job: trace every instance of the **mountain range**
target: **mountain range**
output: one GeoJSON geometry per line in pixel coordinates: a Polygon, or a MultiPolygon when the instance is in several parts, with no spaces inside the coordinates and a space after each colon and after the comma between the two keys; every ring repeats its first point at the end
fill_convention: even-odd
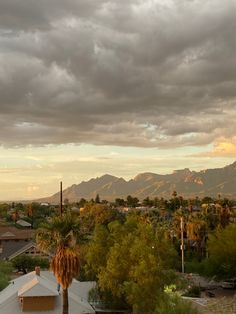
{"type": "MultiPolygon", "coordinates": [[[[180,170],[176,170],[171,174],[162,175],[148,172],[139,174],[131,180],[127,181],[121,178],[107,174],[97,178],[93,178],[88,181],[84,181],[78,184],[74,184],[63,191],[63,199],[67,199],[71,202],[78,201],[82,198],[88,199],[95,198],[98,193],[101,199],[105,199],[111,201],[117,198],[126,198],[129,194],[142,200],[148,196],[151,198],[158,197],[171,198],[173,191],[186,198],[191,197],[200,197],[209,196],[217,198],[219,194],[223,197],[234,199],[236,199],[236,161],[232,164],[222,168],[212,169],[208,169],[197,172],[198,171],[192,171],[187,168],[180,170]]],[[[49,197],[40,199],[40,201],[52,203],[59,203],[60,196],[59,192],[49,197]]]]}

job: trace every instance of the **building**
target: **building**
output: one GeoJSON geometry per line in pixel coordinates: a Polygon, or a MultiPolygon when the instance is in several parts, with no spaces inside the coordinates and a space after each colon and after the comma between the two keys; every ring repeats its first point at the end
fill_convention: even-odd
{"type": "MultiPolygon", "coordinates": [[[[48,271],[40,271],[40,267],[36,267],[36,270],[11,281],[9,285],[4,290],[0,292],[0,314],[21,314],[25,312],[29,312],[33,314],[37,314],[41,313],[48,314],[61,314],[62,310],[62,295],[57,283],[56,279],[52,273],[48,271]]],[[[88,296],[89,290],[95,287],[95,282],[80,282],[74,279],[68,291],[69,305],[69,314],[94,314],[95,311],[88,301],[88,296]]]]}
{"type": "Polygon", "coordinates": [[[17,222],[15,223],[21,227],[26,228],[31,228],[32,226],[30,223],[22,219],[20,219],[16,221],[17,222]]]}
{"type": "Polygon", "coordinates": [[[4,226],[0,226],[0,259],[7,259],[14,253],[21,249],[27,244],[32,241],[32,240],[34,236],[34,230],[30,229],[26,229],[26,230],[22,229],[18,229],[15,227],[4,226]]]}
{"type": "Polygon", "coordinates": [[[7,260],[11,260],[17,257],[22,255],[26,255],[32,257],[46,258],[48,259],[50,258],[50,254],[46,252],[44,252],[40,249],[38,247],[36,243],[31,241],[32,242],[28,242],[23,246],[19,249],[14,252],[10,255],[6,256],[7,260]]]}

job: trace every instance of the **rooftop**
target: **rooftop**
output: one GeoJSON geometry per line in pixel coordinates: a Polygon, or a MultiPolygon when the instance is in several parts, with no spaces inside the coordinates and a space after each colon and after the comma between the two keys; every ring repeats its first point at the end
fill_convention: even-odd
{"type": "MultiPolygon", "coordinates": [[[[56,302],[55,309],[51,311],[44,311],[43,314],[61,314],[62,306],[62,296],[57,290],[58,285],[56,279],[52,273],[48,271],[41,271],[39,276],[35,274],[35,271],[33,271],[16,279],[12,280],[7,288],[0,292],[0,314],[23,314],[19,302],[18,297],[27,296],[27,297],[44,296],[56,296],[56,302]]],[[[87,298],[89,290],[95,286],[95,282],[80,282],[74,279],[68,291],[69,301],[69,314],[91,314],[96,313],[92,307],[88,302],[87,298]]],[[[34,311],[33,314],[42,314],[42,312],[34,311]]]]}
{"type": "Polygon", "coordinates": [[[15,228],[17,227],[7,226],[0,226],[0,240],[16,240],[25,239],[29,239],[33,238],[34,232],[32,229],[26,229],[28,230],[21,229],[15,228]]]}

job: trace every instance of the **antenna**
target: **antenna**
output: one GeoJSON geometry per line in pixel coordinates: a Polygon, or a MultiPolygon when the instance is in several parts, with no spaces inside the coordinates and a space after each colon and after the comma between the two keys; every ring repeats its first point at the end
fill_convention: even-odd
{"type": "Polygon", "coordinates": [[[181,217],[180,225],[181,229],[181,251],[182,267],[182,273],[184,273],[184,238],[183,234],[184,230],[184,219],[185,218],[181,217]]]}
{"type": "Polygon", "coordinates": [[[62,217],[63,209],[63,205],[62,190],[62,180],[60,183],[60,214],[62,217]]]}

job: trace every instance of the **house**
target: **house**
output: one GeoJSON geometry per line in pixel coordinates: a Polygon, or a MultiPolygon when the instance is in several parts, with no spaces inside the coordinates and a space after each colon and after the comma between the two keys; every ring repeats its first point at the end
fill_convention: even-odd
{"type": "Polygon", "coordinates": [[[46,206],[46,207],[50,206],[50,204],[46,202],[42,202],[41,204],[40,202],[40,206],[46,206]]]}
{"type": "MultiPolygon", "coordinates": [[[[30,312],[33,314],[45,313],[43,314],[61,314],[62,310],[62,294],[58,285],[56,279],[52,273],[48,271],[40,271],[40,267],[36,267],[35,271],[29,273],[11,281],[9,285],[4,290],[0,292],[0,314],[21,314],[25,312],[30,312]]],[[[89,290],[95,287],[95,282],[80,282],[74,279],[68,290],[69,306],[69,314],[94,314],[95,311],[88,301],[88,296],[89,290]]]]}
{"type": "Polygon", "coordinates": [[[43,252],[43,251],[39,249],[35,242],[31,241],[32,242],[28,242],[23,246],[19,249],[7,256],[7,259],[10,260],[14,259],[14,258],[19,256],[22,255],[26,255],[32,257],[46,258],[50,258],[50,254],[46,253],[48,252],[43,252]]]}
{"type": "Polygon", "coordinates": [[[34,230],[30,229],[26,229],[26,230],[22,229],[18,229],[15,227],[4,226],[0,226],[0,259],[8,259],[12,254],[21,249],[27,244],[32,241],[32,240],[34,236],[34,230]]]}
{"type": "Polygon", "coordinates": [[[75,206],[71,208],[71,211],[76,213],[80,213],[80,208],[79,208],[75,206]]]}

